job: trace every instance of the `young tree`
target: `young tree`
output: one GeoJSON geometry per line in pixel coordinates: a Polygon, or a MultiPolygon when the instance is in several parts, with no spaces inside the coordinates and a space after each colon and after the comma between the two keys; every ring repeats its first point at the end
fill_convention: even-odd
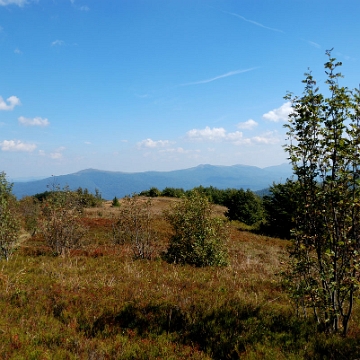
{"type": "Polygon", "coordinates": [[[68,251],[81,245],[81,241],[87,230],[81,223],[80,220],[82,212],[82,206],[81,201],[77,193],[71,191],[67,188],[61,190],[57,188],[52,190],[52,192],[42,203],[42,211],[40,224],[39,224],[41,232],[46,242],[52,249],[55,255],[61,255],[65,256],[68,251]]]}
{"type": "Polygon", "coordinates": [[[115,196],[112,201],[112,202],[111,206],[114,207],[119,207],[120,205],[120,203],[117,197],[115,196]]]}
{"type": "Polygon", "coordinates": [[[227,229],[223,221],[212,216],[212,208],[206,196],[200,194],[194,190],[189,197],[186,197],[171,210],[166,213],[166,217],[173,229],[174,233],[170,240],[170,244],[164,257],[169,263],[190,264],[198,267],[209,266],[221,266],[227,264],[227,254],[224,248],[224,243],[228,236],[227,229]]]}
{"type": "Polygon", "coordinates": [[[265,224],[263,224],[261,230],[265,233],[271,236],[276,236],[285,239],[290,239],[292,230],[295,226],[294,218],[297,205],[295,195],[298,191],[299,183],[288,179],[285,183],[273,184],[269,190],[270,194],[263,197],[263,204],[265,215],[265,224]]]}
{"type": "Polygon", "coordinates": [[[18,218],[17,214],[15,210],[15,199],[12,193],[12,185],[7,181],[5,172],[1,172],[0,175],[0,258],[3,257],[8,260],[12,252],[14,246],[17,240],[20,227],[18,218]]]}
{"type": "Polygon", "coordinates": [[[287,125],[288,143],[285,148],[289,155],[299,186],[293,195],[296,202],[294,241],[292,251],[292,270],[289,274],[289,284],[292,288],[293,296],[302,307],[303,312],[306,316],[309,308],[318,323],[328,332],[341,331],[346,336],[353,308],[355,295],[359,287],[360,237],[360,181],[359,177],[360,163],[360,102],[359,91],[340,86],[338,80],[343,76],[337,71],[341,63],[331,56],[331,51],[327,51],[328,60],[325,64],[325,71],[327,75],[328,96],[321,94],[311,73],[305,73],[305,89],[301,97],[288,94],[285,98],[292,102],[293,111],[287,125]]]}
{"type": "Polygon", "coordinates": [[[121,208],[116,221],[113,227],[113,239],[116,244],[130,244],[135,259],[150,259],[154,250],[155,243],[158,239],[156,231],[152,227],[153,217],[151,211],[151,201],[143,199],[137,196],[123,198],[121,208]]]}
{"type": "Polygon", "coordinates": [[[38,227],[38,222],[40,215],[40,203],[35,196],[27,196],[22,198],[19,202],[19,211],[23,220],[23,226],[26,231],[30,232],[33,237],[35,235],[38,227]]]}

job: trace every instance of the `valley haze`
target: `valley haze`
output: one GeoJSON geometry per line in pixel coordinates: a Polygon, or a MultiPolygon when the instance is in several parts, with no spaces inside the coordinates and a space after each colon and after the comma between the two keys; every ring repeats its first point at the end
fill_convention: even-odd
{"type": "Polygon", "coordinates": [[[207,165],[209,164],[186,169],[165,172],[153,171],[131,173],[107,171],[92,169],[87,169],[71,174],[51,177],[35,181],[21,182],[14,182],[13,192],[17,198],[34,195],[51,189],[53,185],[57,185],[61,188],[68,186],[71,190],[75,190],[80,187],[94,193],[96,188],[99,190],[103,198],[109,200],[115,197],[122,197],[143,191],[155,187],[162,191],[165,187],[181,188],[188,190],[198,186],[202,186],[206,187],[211,186],[221,189],[232,188],[240,189],[241,188],[255,191],[267,188],[274,182],[283,182],[292,175],[290,164],[285,164],[263,168],[253,166],[241,165],[225,166],[207,165]]]}

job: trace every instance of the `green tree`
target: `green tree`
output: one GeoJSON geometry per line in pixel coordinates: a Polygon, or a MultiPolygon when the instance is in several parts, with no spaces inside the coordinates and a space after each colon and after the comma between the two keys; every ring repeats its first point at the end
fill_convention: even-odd
{"type": "Polygon", "coordinates": [[[287,127],[288,143],[285,148],[289,155],[299,186],[293,195],[296,202],[295,225],[293,246],[291,251],[292,271],[288,274],[289,286],[303,314],[307,316],[310,312],[316,320],[328,333],[340,331],[346,336],[354,304],[354,298],[359,287],[360,237],[360,181],[359,177],[360,163],[360,100],[359,91],[340,86],[338,81],[343,76],[337,71],[341,63],[331,56],[331,51],[327,51],[328,61],[324,64],[327,77],[328,92],[326,96],[320,93],[311,72],[306,73],[303,81],[305,88],[302,96],[295,96],[291,93],[284,97],[292,103],[293,111],[289,116],[287,127]]]}
{"type": "Polygon", "coordinates": [[[15,199],[12,193],[12,184],[7,181],[5,172],[1,172],[0,175],[0,258],[3,257],[8,261],[18,237],[20,226],[17,214],[15,207],[15,199]]]}
{"type": "Polygon", "coordinates": [[[158,188],[154,187],[151,187],[149,190],[149,195],[147,196],[153,197],[157,197],[161,196],[161,192],[158,188]]]}
{"type": "Polygon", "coordinates": [[[227,264],[227,254],[225,250],[224,243],[228,237],[228,232],[223,220],[217,219],[212,216],[212,207],[207,198],[194,190],[189,196],[184,198],[169,211],[165,214],[167,219],[172,227],[174,233],[170,240],[169,247],[163,257],[170,263],[189,264],[199,267],[208,266],[221,266],[227,264]]]}
{"type": "Polygon", "coordinates": [[[244,191],[243,189],[236,190],[234,189],[228,192],[225,201],[224,199],[224,204],[228,209],[225,215],[231,220],[237,220],[242,222],[248,225],[252,225],[259,221],[263,218],[263,209],[262,202],[261,198],[251,191],[249,190],[244,191]]]}
{"type": "Polygon", "coordinates": [[[169,197],[181,198],[185,193],[184,189],[180,188],[177,188],[167,187],[163,189],[160,196],[169,197]]]}
{"type": "Polygon", "coordinates": [[[291,232],[295,226],[295,218],[294,218],[297,206],[295,194],[298,191],[299,183],[289,179],[283,184],[273,184],[269,190],[270,194],[263,197],[263,204],[265,215],[265,224],[263,225],[261,230],[268,235],[279,237],[285,239],[291,239],[291,232]]]}
{"type": "Polygon", "coordinates": [[[114,207],[119,207],[120,205],[120,203],[117,197],[115,196],[112,201],[112,202],[111,206],[114,207]]]}

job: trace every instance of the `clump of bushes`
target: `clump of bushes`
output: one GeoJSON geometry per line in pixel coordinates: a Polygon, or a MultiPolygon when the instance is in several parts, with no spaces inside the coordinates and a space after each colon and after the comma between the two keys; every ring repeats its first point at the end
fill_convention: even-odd
{"type": "Polygon", "coordinates": [[[168,211],[165,215],[173,229],[174,233],[170,239],[169,247],[163,256],[169,263],[184,264],[189,264],[197,267],[210,266],[220,266],[227,265],[227,253],[224,245],[228,237],[227,227],[224,221],[213,217],[212,214],[212,207],[207,198],[196,191],[193,191],[190,196],[183,199],[183,201],[175,205],[172,210],[168,211]]]}

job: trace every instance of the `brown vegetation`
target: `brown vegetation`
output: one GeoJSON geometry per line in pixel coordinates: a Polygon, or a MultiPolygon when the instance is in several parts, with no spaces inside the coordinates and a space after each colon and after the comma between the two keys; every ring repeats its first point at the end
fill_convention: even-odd
{"type": "MultiPolygon", "coordinates": [[[[299,322],[281,285],[279,274],[287,262],[287,242],[242,231],[240,223],[232,222],[228,246],[230,266],[199,268],[169,264],[160,259],[160,254],[167,247],[171,229],[161,214],[177,199],[157,198],[152,201],[153,226],[160,235],[151,260],[133,260],[131,244],[117,245],[112,241],[111,231],[114,216],[120,209],[108,206],[86,210],[81,221],[89,230],[80,248],[71,250],[68,257],[55,257],[39,234],[23,241],[9,262],[2,262],[0,281],[0,355],[2,359],[235,359],[284,359],[317,358],[317,352],[338,354],[347,350],[351,343],[339,346],[335,352],[322,338],[315,338],[314,325],[299,322]]],[[[349,341],[356,339],[358,328],[354,327],[349,341]]],[[[219,215],[226,209],[218,207],[219,215]]],[[[353,353],[360,350],[352,346],[353,353]]]]}

